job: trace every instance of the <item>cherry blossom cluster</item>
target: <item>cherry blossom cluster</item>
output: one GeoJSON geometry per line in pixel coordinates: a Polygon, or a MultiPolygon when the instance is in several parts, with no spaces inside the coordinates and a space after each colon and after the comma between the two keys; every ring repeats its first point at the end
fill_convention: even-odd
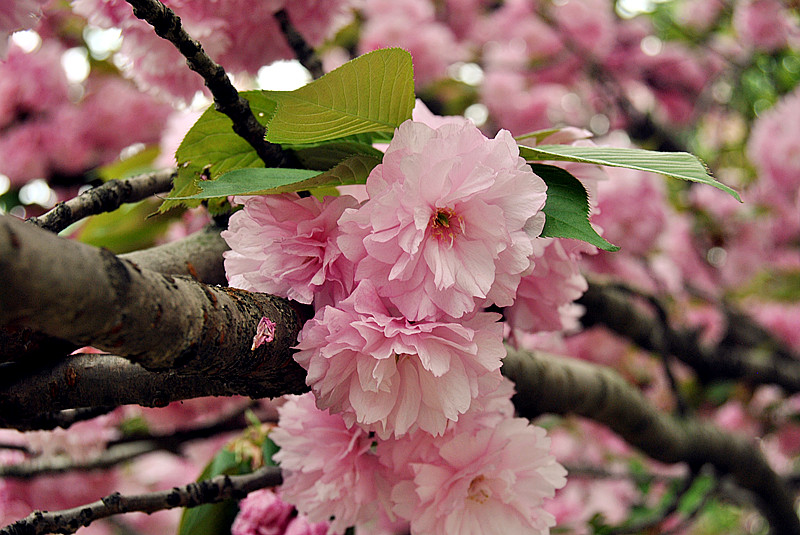
{"type": "Polygon", "coordinates": [[[513,416],[512,385],[499,374],[505,351],[503,316],[487,308],[513,310],[514,322],[527,328],[559,331],[572,319],[571,303],[586,289],[574,257],[561,242],[541,237],[547,187],[519,155],[517,144],[506,130],[489,139],[466,119],[425,117],[431,125],[409,119],[398,128],[380,163],[368,176],[362,202],[349,195],[319,199],[288,194],[235,198],[244,208],[233,215],[223,236],[232,249],[224,255],[230,285],[277,295],[313,305],[316,313],[300,332],[295,359],[306,371],[311,393],[288,401],[280,410],[280,424],[271,436],[282,449],[274,456],[286,473],[280,495],[315,522],[332,519],[331,530],[340,533],[350,526],[409,524],[413,533],[547,533],[554,520],[541,506],[565,481],[565,472],[550,453],[545,431],[513,416]],[[518,290],[524,291],[523,306],[514,308],[518,290]],[[569,281],[560,288],[546,283],[569,281]]]}

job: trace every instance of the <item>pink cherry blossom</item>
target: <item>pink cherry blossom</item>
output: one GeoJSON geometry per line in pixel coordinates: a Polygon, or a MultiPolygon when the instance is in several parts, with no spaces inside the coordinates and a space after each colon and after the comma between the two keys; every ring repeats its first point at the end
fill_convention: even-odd
{"type": "Polygon", "coordinates": [[[502,342],[502,327],[495,313],[478,313],[459,322],[426,320],[412,323],[387,309],[370,280],[363,280],[349,297],[334,307],[323,308],[301,331],[295,360],[308,371],[306,382],[314,390],[319,408],[341,414],[348,426],[356,423],[383,438],[401,435],[419,428],[433,435],[442,435],[449,421],[456,421],[479,396],[481,382],[487,381],[486,388],[493,389],[500,381],[499,369],[505,352],[502,342]]]}
{"type": "Polygon", "coordinates": [[[305,515],[298,515],[290,520],[286,527],[286,528],[282,535],[327,535],[329,531],[329,522],[317,522],[313,523],[309,521],[305,515]]]}
{"type": "Polygon", "coordinates": [[[398,128],[381,164],[372,171],[366,183],[370,199],[357,210],[346,211],[339,222],[344,232],[338,243],[346,257],[357,264],[356,280],[370,279],[375,283],[380,295],[388,299],[404,316],[413,321],[445,314],[458,318],[487,301],[503,306],[511,304],[521,275],[530,268],[531,240],[540,234],[544,221],[542,210],[546,196],[544,182],[534,174],[519,155],[517,146],[508,131],[502,131],[493,139],[488,139],[468,120],[457,124],[446,124],[436,129],[408,120],[398,128]]]}
{"type": "Polygon", "coordinates": [[[573,330],[578,327],[578,318],[583,314],[583,309],[574,303],[588,289],[588,283],[581,273],[578,261],[581,255],[570,240],[541,238],[534,241],[535,247],[534,259],[535,265],[532,273],[522,278],[517,293],[517,297],[513,305],[505,309],[504,314],[512,328],[530,332],[573,330]]]}
{"type": "Polygon", "coordinates": [[[231,286],[253,291],[269,293],[304,303],[332,303],[347,296],[352,288],[353,267],[341,253],[336,242],[339,232],[337,222],[344,209],[356,207],[356,200],[349,196],[327,197],[322,201],[312,197],[300,198],[296,193],[235,198],[237,202],[244,203],[244,208],[231,217],[228,229],[221,234],[232,249],[224,254],[226,273],[231,286]]]}
{"type": "Polygon", "coordinates": [[[775,51],[787,46],[789,38],[793,33],[796,38],[798,31],[798,27],[792,15],[779,0],[746,0],[736,3],[733,18],[733,26],[742,42],[747,45],[769,52],[775,51]]]}
{"type": "Polygon", "coordinates": [[[239,502],[239,512],[231,527],[231,535],[283,535],[294,509],[292,505],[283,501],[270,489],[261,489],[249,494],[239,502]]]}
{"type": "Polygon", "coordinates": [[[436,443],[436,458],[420,460],[411,464],[413,480],[400,480],[392,489],[393,511],[401,517],[409,519],[412,533],[456,533],[465,535],[536,534],[547,534],[555,519],[541,507],[544,500],[553,496],[556,489],[564,486],[566,472],[549,452],[550,441],[543,429],[530,425],[526,419],[515,418],[503,421],[493,428],[483,428],[473,432],[456,433],[436,443]]]}
{"type": "Polygon", "coordinates": [[[287,401],[279,410],[279,426],[271,432],[270,437],[281,449],[272,458],[282,466],[284,481],[281,488],[281,498],[294,505],[313,522],[331,521],[331,532],[341,533],[349,526],[370,522],[378,515],[380,504],[388,504],[388,490],[381,481],[383,469],[373,451],[373,440],[369,433],[356,426],[348,428],[341,416],[317,409],[313,396],[309,393],[301,396],[289,396],[287,401]]]}

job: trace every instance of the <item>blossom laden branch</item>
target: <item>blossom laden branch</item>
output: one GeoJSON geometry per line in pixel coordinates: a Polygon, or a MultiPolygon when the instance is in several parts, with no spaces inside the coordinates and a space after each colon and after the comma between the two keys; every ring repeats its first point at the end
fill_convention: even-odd
{"type": "Polygon", "coordinates": [[[177,172],[174,168],[136,176],[131,178],[111,180],[97,187],[88,190],[69,200],[58,203],[53,209],[41,216],[29,218],[28,221],[40,227],[57,233],[85,217],[115,210],[126,203],[136,202],[156,194],[169,191],[177,172]]]}
{"type": "Polygon", "coordinates": [[[122,495],[116,492],[93,503],[66,510],[50,512],[37,511],[25,518],[0,530],[0,535],[41,535],[55,532],[69,534],[98,520],[119,514],[131,512],[142,512],[149,513],[179,507],[195,507],[201,505],[220,502],[227,499],[240,499],[253,491],[263,488],[278,486],[283,481],[278,467],[264,467],[250,474],[235,476],[224,475],[164,491],[138,495],[122,495]]]}
{"type": "Polygon", "coordinates": [[[254,116],[247,100],[240,96],[228,77],[223,67],[213,61],[204,51],[200,43],[189,36],[182,26],[180,19],[173,11],[157,0],[126,0],[133,8],[135,16],[149,23],[154,29],[157,35],[171,42],[187,60],[188,67],[203,77],[205,84],[213,95],[216,109],[230,118],[233,123],[233,130],[250,144],[268,167],[281,167],[285,162],[285,155],[279,146],[265,141],[266,129],[254,116]]]}

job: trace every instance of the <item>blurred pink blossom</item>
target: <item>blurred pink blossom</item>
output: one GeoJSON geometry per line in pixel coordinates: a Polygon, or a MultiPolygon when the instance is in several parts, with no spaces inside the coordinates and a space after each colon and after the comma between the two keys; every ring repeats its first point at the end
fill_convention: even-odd
{"type": "Polygon", "coordinates": [[[735,4],[733,19],[733,26],[741,42],[749,46],[768,52],[772,52],[787,46],[791,35],[797,37],[799,28],[792,15],[779,0],[743,0],[735,4]]]}
{"type": "Polygon", "coordinates": [[[447,67],[453,63],[467,58],[466,51],[459,45],[450,29],[445,25],[435,20],[433,4],[427,0],[405,0],[401,2],[382,0],[366,0],[363,7],[365,19],[358,48],[361,54],[374,50],[393,46],[402,48],[411,53],[413,59],[415,84],[420,87],[445,76],[447,67]]]}
{"type": "MultiPolygon", "coordinates": [[[[318,46],[337,29],[349,20],[352,0],[298,0],[291,2],[284,0],[267,0],[253,4],[248,0],[229,0],[225,2],[208,2],[204,0],[172,0],[165,3],[175,11],[189,35],[201,42],[207,53],[232,73],[242,72],[254,75],[260,67],[281,59],[294,59],[294,54],[286,41],[274,16],[277,11],[286,9],[290,19],[311,46],[318,46]]],[[[125,71],[143,88],[173,96],[188,102],[203,86],[200,76],[186,68],[185,60],[173,45],[155,34],[150,26],[134,17],[131,8],[122,0],[73,0],[73,10],[86,17],[92,24],[102,27],[120,27],[123,32],[123,43],[119,54],[127,61],[125,71]]]]}
{"type": "Polygon", "coordinates": [[[800,192],[800,126],[800,90],[797,90],[786,96],[772,108],[759,116],[753,126],[747,147],[747,155],[759,171],[759,181],[760,197],[770,204],[793,206],[800,192]]]}

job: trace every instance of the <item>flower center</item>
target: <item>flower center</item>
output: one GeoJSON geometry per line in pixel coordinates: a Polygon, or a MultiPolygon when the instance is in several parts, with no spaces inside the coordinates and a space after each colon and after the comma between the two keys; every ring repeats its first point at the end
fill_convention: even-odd
{"type": "Polygon", "coordinates": [[[479,475],[472,480],[469,487],[467,499],[473,500],[481,505],[491,498],[491,491],[486,481],[485,476],[479,475]]]}
{"type": "Polygon", "coordinates": [[[462,218],[452,209],[448,207],[437,208],[429,220],[429,227],[432,236],[439,240],[446,239],[452,244],[455,236],[464,232],[464,223],[462,218]]]}

